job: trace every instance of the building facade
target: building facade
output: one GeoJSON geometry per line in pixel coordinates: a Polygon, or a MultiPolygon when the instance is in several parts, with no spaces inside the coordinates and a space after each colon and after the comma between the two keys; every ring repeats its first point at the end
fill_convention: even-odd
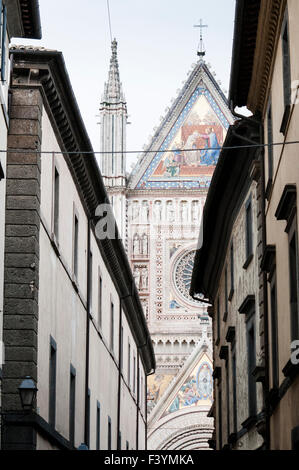
{"type": "Polygon", "coordinates": [[[193,66],[184,85],[162,119],[131,173],[124,178],[125,158],[125,128],[127,109],[120,82],[116,51],[116,41],[113,41],[109,75],[101,105],[101,139],[103,152],[101,167],[109,196],[122,234],[153,342],[157,364],[156,374],[148,379],[148,446],[152,449],[208,448],[208,439],[212,436],[213,422],[207,415],[212,402],[212,370],[211,327],[205,304],[190,297],[189,290],[194,257],[197,241],[197,231],[210,182],[228,127],[234,120],[228,106],[227,101],[203,56],[193,66]],[[186,428],[191,431],[192,438],[188,440],[186,428]]]}
{"type": "MultiPolygon", "coordinates": [[[[254,1],[239,0],[236,4],[236,16],[230,92],[231,108],[246,106],[253,114],[253,119],[259,124],[259,140],[262,150],[257,157],[258,162],[254,172],[257,182],[258,197],[257,218],[257,234],[262,233],[253,242],[253,252],[257,252],[259,276],[255,278],[255,292],[259,292],[255,305],[259,307],[259,321],[256,325],[260,332],[261,343],[259,369],[254,370],[256,379],[262,381],[263,386],[264,418],[260,428],[264,439],[263,448],[277,450],[298,449],[299,436],[298,395],[298,291],[298,220],[297,216],[298,198],[297,192],[298,180],[297,142],[298,112],[298,63],[297,54],[298,34],[297,21],[299,13],[298,2],[278,0],[254,1]]],[[[194,288],[204,287],[202,282],[196,286],[196,277],[194,272],[194,288]]],[[[240,331],[235,330],[235,339],[240,341],[240,331]]],[[[235,278],[241,276],[241,271],[236,269],[235,278]]],[[[239,205],[231,208],[239,214],[239,205]]],[[[216,396],[216,408],[222,402],[216,396]]],[[[247,352],[253,356],[253,348],[247,352]]],[[[224,413],[228,410],[224,401],[224,413]]],[[[202,255],[198,254],[199,262],[202,255]]],[[[247,287],[251,286],[248,279],[247,287]]]]}
{"type": "Polygon", "coordinates": [[[8,137],[6,196],[4,295],[4,325],[5,363],[3,367],[3,410],[2,449],[78,449],[81,444],[91,450],[142,449],[146,448],[146,391],[147,375],[155,370],[155,362],[152,346],[142,307],[123,245],[116,230],[113,236],[104,226],[114,227],[115,223],[99,169],[76,102],[61,52],[29,47],[15,46],[11,48],[12,70],[10,118],[8,137]],[[37,385],[36,399],[30,411],[22,410],[18,389],[25,376],[30,376],[37,385]]]}
{"type": "MultiPolygon", "coordinates": [[[[208,311],[213,321],[214,385],[214,394],[215,400],[211,412],[215,420],[215,432],[216,449],[257,450],[263,448],[264,414],[263,373],[264,368],[263,359],[262,328],[263,304],[260,263],[261,259],[258,247],[261,236],[260,217],[259,157],[260,149],[238,149],[232,150],[222,150],[207,199],[203,217],[203,229],[200,241],[201,246],[196,255],[191,289],[192,295],[203,294],[212,304],[208,311]]],[[[244,139],[259,144],[259,125],[251,119],[237,121],[229,130],[223,147],[231,148],[244,145],[244,139]]]]}

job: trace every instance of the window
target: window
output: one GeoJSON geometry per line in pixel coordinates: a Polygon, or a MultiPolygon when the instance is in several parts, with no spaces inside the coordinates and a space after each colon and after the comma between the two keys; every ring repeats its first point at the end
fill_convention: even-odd
{"type": "Polygon", "coordinates": [[[231,299],[233,295],[234,289],[234,248],[233,243],[231,243],[230,252],[230,281],[231,285],[229,299],[231,299]]]}
{"type": "Polygon", "coordinates": [[[56,408],[56,358],[57,358],[56,354],[57,348],[56,343],[50,335],[50,350],[49,373],[49,424],[55,428],[56,408]]]}
{"type": "Polygon", "coordinates": [[[89,293],[88,291],[89,297],[89,313],[93,312],[92,311],[92,306],[93,288],[93,255],[91,251],[90,250],[89,257],[89,269],[88,267],[89,273],[88,272],[89,280],[89,293]]]}
{"type": "Polygon", "coordinates": [[[232,361],[231,359],[232,365],[232,376],[233,396],[233,432],[237,434],[237,390],[236,369],[236,359],[235,342],[233,342],[232,345],[231,355],[232,361]]]}
{"type": "Polygon", "coordinates": [[[220,300],[218,296],[217,307],[217,336],[216,345],[219,344],[220,340],[220,300]]]}
{"type": "Polygon", "coordinates": [[[55,166],[54,175],[54,212],[53,216],[54,224],[54,234],[57,242],[58,239],[59,233],[59,195],[60,187],[59,174],[56,167],[55,166]]]}
{"type": "Polygon", "coordinates": [[[131,379],[130,374],[131,376],[130,372],[131,363],[130,365],[131,358],[131,347],[129,342],[128,344],[128,385],[130,388],[130,383],[131,379]]]}
{"type": "Polygon", "coordinates": [[[289,31],[288,17],[288,13],[286,10],[286,15],[284,21],[282,29],[282,43],[283,65],[283,77],[284,99],[284,103],[285,107],[291,105],[291,77],[290,54],[289,31]]]}
{"type": "Polygon", "coordinates": [[[223,321],[225,322],[227,320],[228,310],[228,283],[227,266],[225,269],[225,301],[224,312],[223,321]]]}
{"type": "Polygon", "coordinates": [[[296,215],[293,219],[291,226],[288,232],[289,244],[289,264],[290,302],[291,324],[291,337],[292,341],[299,339],[299,323],[298,312],[299,314],[298,303],[299,274],[298,267],[299,260],[298,251],[298,246],[297,223],[297,219],[296,215]]]}
{"type": "Polygon", "coordinates": [[[273,173],[273,132],[272,111],[272,106],[271,99],[269,102],[267,116],[267,140],[268,145],[267,149],[268,157],[268,179],[270,183],[272,183],[273,173]]]}
{"type": "Polygon", "coordinates": [[[140,404],[141,410],[143,410],[143,406],[144,390],[143,381],[143,377],[141,377],[140,382],[141,382],[140,387],[140,404]]]}
{"type": "Polygon", "coordinates": [[[136,391],[136,359],[134,355],[133,362],[133,393],[137,392],[136,391]]]}
{"type": "Polygon", "coordinates": [[[91,394],[90,389],[88,389],[87,402],[87,411],[86,409],[87,415],[87,429],[86,444],[89,449],[90,445],[90,398],[91,394]]]}
{"type": "Polygon", "coordinates": [[[112,447],[111,446],[112,443],[111,442],[112,435],[111,424],[111,419],[108,415],[108,435],[107,433],[108,439],[108,450],[111,450],[112,447]]]}
{"type": "Polygon", "coordinates": [[[76,214],[74,214],[73,236],[73,269],[74,275],[77,280],[78,277],[78,243],[79,229],[79,225],[78,218],[76,214]]]}
{"type": "Polygon", "coordinates": [[[123,327],[121,327],[121,340],[120,338],[121,343],[120,346],[121,346],[120,363],[120,369],[122,372],[123,368],[123,327]]]}
{"type": "Polygon", "coordinates": [[[278,351],[278,331],[277,308],[277,299],[276,276],[275,271],[272,275],[270,286],[270,300],[271,306],[270,304],[271,312],[271,333],[272,355],[272,374],[273,388],[278,388],[279,384],[279,374],[278,351]]]}
{"type": "Polygon", "coordinates": [[[253,243],[252,222],[252,204],[251,197],[250,197],[246,204],[246,259],[249,260],[249,259],[252,255],[253,251],[253,243]]]}
{"type": "Polygon", "coordinates": [[[74,445],[75,435],[75,397],[76,389],[75,391],[76,385],[76,372],[75,368],[71,365],[70,372],[70,391],[69,412],[69,439],[72,445],[74,445]]]}
{"type": "Polygon", "coordinates": [[[1,81],[4,82],[6,78],[6,54],[7,56],[6,47],[6,43],[7,21],[7,9],[6,5],[3,5],[3,1],[1,0],[0,1],[1,25],[1,77],[1,81]]]}
{"type": "Polygon", "coordinates": [[[222,448],[222,394],[221,389],[219,383],[218,385],[218,442],[219,450],[223,449],[222,448]]]}
{"type": "Polygon", "coordinates": [[[114,349],[114,306],[113,302],[111,302],[110,313],[110,348],[112,352],[114,349]]]}
{"type": "Polygon", "coordinates": [[[255,313],[252,309],[251,312],[247,314],[246,325],[247,349],[247,355],[248,367],[247,371],[248,379],[248,393],[249,417],[252,417],[256,415],[256,384],[254,376],[252,374],[256,366],[256,357],[255,334],[255,313]]]}
{"type": "Polygon", "coordinates": [[[102,278],[100,273],[99,272],[98,290],[98,324],[101,329],[102,327],[102,287],[103,289],[102,282],[102,278]]]}
{"type": "Polygon", "coordinates": [[[97,404],[96,421],[96,450],[100,450],[100,425],[101,409],[100,404],[97,400],[97,404]]]}
{"type": "Polygon", "coordinates": [[[130,442],[126,441],[126,450],[129,450],[129,443],[130,442]]]}
{"type": "Polygon", "coordinates": [[[229,368],[229,360],[227,359],[225,364],[226,370],[226,402],[227,422],[227,441],[230,435],[230,387],[229,368]]]}

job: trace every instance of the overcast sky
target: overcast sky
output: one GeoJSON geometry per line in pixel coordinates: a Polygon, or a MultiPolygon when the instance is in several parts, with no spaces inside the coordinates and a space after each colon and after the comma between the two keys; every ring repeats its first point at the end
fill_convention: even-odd
{"type": "MultiPolygon", "coordinates": [[[[232,46],[235,0],[109,0],[111,16],[112,34],[118,41],[118,55],[121,79],[127,103],[130,124],[127,129],[127,150],[141,150],[164,114],[165,108],[171,105],[171,99],[175,98],[193,63],[197,61],[196,53],[199,42],[199,29],[193,27],[201,19],[210,26],[204,32],[204,41],[207,52],[206,59],[216,73],[216,79],[221,81],[223,90],[228,91],[232,46]]],[[[38,45],[62,51],[81,112],[95,151],[100,150],[99,141],[100,131],[98,111],[104,85],[107,78],[111,52],[109,26],[106,0],[39,0],[40,6],[43,37],[41,41],[12,40],[13,43],[38,45]]],[[[130,158],[128,166],[132,163],[130,158]]]]}

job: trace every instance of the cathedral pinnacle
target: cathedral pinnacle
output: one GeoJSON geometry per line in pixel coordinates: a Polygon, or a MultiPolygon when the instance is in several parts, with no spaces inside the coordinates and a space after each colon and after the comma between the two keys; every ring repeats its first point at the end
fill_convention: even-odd
{"type": "Polygon", "coordinates": [[[108,81],[105,85],[104,94],[102,101],[108,103],[114,104],[120,102],[125,102],[124,96],[122,90],[122,86],[120,81],[119,70],[117,55],[117,42],[115,38],[111,44],[112,56],[111,54],[109,73],[108,77],[108,81]]]}

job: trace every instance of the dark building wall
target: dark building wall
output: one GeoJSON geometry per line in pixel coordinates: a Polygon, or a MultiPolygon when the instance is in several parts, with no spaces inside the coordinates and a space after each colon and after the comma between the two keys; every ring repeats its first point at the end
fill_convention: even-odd
{"type": "MultiPolygon", "coordinates": [[[[40,221],[39,217],[40,197],[40,154],[36,151],[40,150],[41,142],[41,123],[42,101],[39,89],[24,88],[26,89],[12,89],[10,121],[8,137],[6,204],[5,244],[4,303],[3,338],[5,349],[5,363],[3,369],[2,409],[5,414],[21,410],[21,405],[18,388],[24,377],[29,375],[37,382],[37,346],[38,324],[38,289],[39,267],[39,231],[40,221]]],[[[16,435],[10,425],[10,430],[3,435],[3,449],[13,444],[12,437],[16,435]]],[[[30,438],[26,445],[32,446],[34,439],[30,438]]]]}

